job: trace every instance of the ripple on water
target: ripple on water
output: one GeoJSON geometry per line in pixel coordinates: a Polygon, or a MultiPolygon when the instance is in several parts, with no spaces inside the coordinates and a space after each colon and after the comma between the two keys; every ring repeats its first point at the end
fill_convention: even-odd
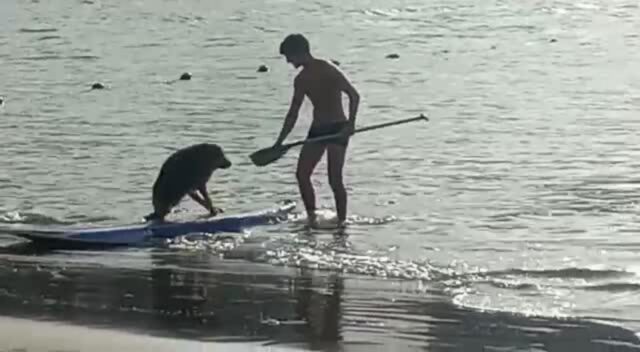
{"type": "Polygon", "coordinates": [[[0,223],[4,223],[13,224],[17,223],[39,225],[58,225],[73,224],[73,222],[69,222],[60,220],[43,214],[20,211],[8,211],[0,215],[0,223]]]}
{"type": "Polygon", "coordinates": [[[22,28],[18,30],[18,32],[23,33],[49,33],[56,32],[59,30],[55,28],[22,28]]]}
{"type": "Polygon", "coordinates": [[[410,280],[429,280],[433,278],[432,267],[427,264],[410,261],[401,261],[393,260],[387,257],[377,257],[339,252],[328,248],[307,248],[294,245],[287,245],[267,250],[256,260],[268,263],[273,265],[333,271],[352,274],[372,276],[383,278],[398,278],[410,280]]]}
{"type": "MultiPolygon", "coordinates": [[[[425,262],[395,260],[388,257],[389,252],[393,252],[396,248],[392,247],[386,253],[370,251],[363,254],[355,252],[346,244],[346,235],[340,231],[334,233],[334,241],[322,242],[316,237],[327,231],[305,229],[306,217],[301,213],[288,214],[289,219],[282,224],[279,231],[287,227],[294,230],[293,239],[278,237],[262,237],[258,234],[218,234],[195,234],[177,238],[167,243],[168,247],[174,249],[205,250],[229,258],[241,258],[260,263],[268,263],[272,265],[311,269],[385,278],[395,278],[409,280],[432,280],[434,276],[445,274],[445,270],[437,268],[425,262]]],[[[351,226],[363,226],[384,224],[392,220],[353,216],[351,226]]],[[[319,219],[320,225],[335,230],[335,213],[321,209],[319,219]]]]}

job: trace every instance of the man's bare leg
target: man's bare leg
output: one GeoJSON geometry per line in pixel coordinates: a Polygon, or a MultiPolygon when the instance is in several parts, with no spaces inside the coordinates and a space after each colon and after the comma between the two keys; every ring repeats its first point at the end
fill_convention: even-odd
{"type": "Polygon", "coordinates": [[[315,215],[316,206],[315,193],[311,181],[311,176],[314,170],[324,153],[326,146],[322,144],[303,144],[299,157],[297,167],[296,176],[299,188],[310,226],[315,226],[316,222],[316,213],[315,215]]]}
{"type": "Polygon", "coordinates": [[[336,144],[331,144],[327,147],[328,151],[327,160],[329,183],[333,192],[335,202],[339,225],[343,226],[346,220],[347,208],[347,194],[343,180],[343,170],[346,156],[347,146],[336,144]]]}

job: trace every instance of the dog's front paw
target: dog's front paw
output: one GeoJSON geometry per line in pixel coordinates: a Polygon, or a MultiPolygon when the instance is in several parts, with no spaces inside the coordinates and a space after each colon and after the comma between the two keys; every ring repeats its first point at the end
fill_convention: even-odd
{"type": "Polygon", "coordinates": [[[216,207],[213,207],[210,211],[210,215],[213,216],[217,215],[224,212],[224,210],[220,208],[216,207]]]}

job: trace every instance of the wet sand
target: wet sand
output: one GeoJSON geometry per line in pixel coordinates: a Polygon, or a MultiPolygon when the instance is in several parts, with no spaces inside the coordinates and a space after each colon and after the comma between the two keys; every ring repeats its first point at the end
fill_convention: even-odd
{"type": "Polygon", "coordinates": [[[68,351],[93,351],[97,352],[110,351],[152,351],[156,352],[171,351],[235,351],[244,352],[265,350],[272,351],[293,351],[297,350],[289,347],[262,347],[258,344],[249,342],[235,343],[210,342],[152,336],[105,329],[88,328],[56,322],[44,322],[13,318],[0,318],[0,338],[3,346],[0,351],[27,351],[31,352],[68,351]]]}
{"type": "Polygon", "coordinates": [[[630,331],[613,326],[571,319],[556,319],[477,311],[456,306],[437,284],[356,276],[298,268],[289,268],[225,259],[207,253],[151,250],[105,253],[102,257],[92,252],[65,253],[33,256],[7,254],[0,258],[0,322],[0,350],[42,351],[183,350],[283,351],[293,349],[335,351],[514,351],[640,351],[640,340],[630,331]]]}

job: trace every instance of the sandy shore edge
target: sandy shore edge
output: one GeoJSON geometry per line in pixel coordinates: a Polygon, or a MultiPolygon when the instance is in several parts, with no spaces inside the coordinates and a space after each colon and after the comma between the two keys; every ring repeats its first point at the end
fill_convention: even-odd
{"type": "Polygon", "coordinates": [[[241,352],[266,351],[300,351],[302,350],[289,347],[263,346],[259,343],[247,342],[232,343],[224,342],[208,342],[171,338],[157,337],[114,330],[91,328],[55,322],[36,321],[18,318],[0,317],[0,351],[43,352],[54,351],[58,352],[89,351],[95,352],[110,351],[147,351],[151,352],[176,351],[237,351],[241,352]]]}

